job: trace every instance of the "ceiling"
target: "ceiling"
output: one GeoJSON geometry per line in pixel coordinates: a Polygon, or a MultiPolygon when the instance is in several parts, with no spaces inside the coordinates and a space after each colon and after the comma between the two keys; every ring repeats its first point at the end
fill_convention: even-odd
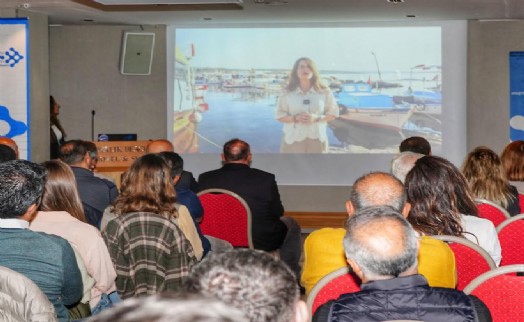
{"type": "Polygon", "coordinates": [[[159,5],[137,6],[104,6],[91,0],[1,0],[0,9],[22,9],[47,14],[50,24],[62,24],[66,25],[79,24],[160,24],[195,25],[238,24],[305,23],[338,23],[372,21],[424,21],[447,20],[511,20],[524,19],[524,1],[520,0],[407,0],[403,3],[394,4],[384,0],[286,0],[284,5],[272,5],[258,2],[276,2],[269,0],[244,0],[243,5],[159,5]],[[406,17],[411,14],[415,17],[406,17]]]}

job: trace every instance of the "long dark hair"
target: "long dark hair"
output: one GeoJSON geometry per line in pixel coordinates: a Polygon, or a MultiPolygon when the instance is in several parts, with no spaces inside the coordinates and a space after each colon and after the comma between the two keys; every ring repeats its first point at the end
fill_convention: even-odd
{"type": "Polygon", "coordinates": [[[177,217],[178,214],[175,206],[176,198],[176,194],[171,180],[170,169],[168,165],[161,156],[151,154],[147,154],[134,161],[129,170],[124,174],[121,186],[121,192],[115,201],[113,212],[117,215],[133,212],[150,212],[162,215],[168,217],[172,216],[177,217]]]}
{"type": "Polygon", "coordinates": [[[445,159],[434,156],[426,156],[417,160],[413,168],[406,177],[405,183],[408,200],[412,206],[408,219],[416,230],[427,235],[444,235],[463,236],[461,214],[478,216],[478,211],[474,199],[462,174],[454,165],[445,159]]]}

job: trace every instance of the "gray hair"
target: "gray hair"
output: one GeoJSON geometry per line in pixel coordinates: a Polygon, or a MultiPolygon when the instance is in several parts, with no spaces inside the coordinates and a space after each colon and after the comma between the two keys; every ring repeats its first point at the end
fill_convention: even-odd
{"type": "Polygon", "coordinates": [[[343,241],[346,257],[353,260],[360,268],[365,276],[370,280],[387,277],[396,277],[411,268],[417,265],[418,245],[418,235],[409,223],[399,212],[388,206],[376,206],[362,209],[348,219],[346,226],[347,231],[343,241]],[[372,240],[378,240],[383,243],[395,244],[399,250],[391,252],[390,250],[380,249],[373,245],[372,240]],[[382,227],[389,227],[390,231],[385,231],[382,227]],[[396,228],[398,231],[391,231],[396,228]]]}
{"type": "Polygon", "coordinates": [[[206,297],[199,295],[175,294],[162,294],[139,298],[131,298],[126,300],[114,307],[106,310],[85,321],[88,322],[169,322],[173,321],[182,322],[245,322],[249,321],[240,310],[235,309],[216,299],[206,297]]]}
{"type": "Polygon", "coordinates": [[[188,292],[197,292],[220,299],[226,303],[243,311],[250,321],[254,322],[263,321],[288,322],[292,320],[296,304],[299,300],[300,293],[295,275],[286,264],[263,251],[244,249],[239,249],[226,252],[208,255],[201,263],[193,267],[183,286],[188,292]]]}
{"type": "Polygon", "coordinates": [[[391,166],[391,171],[394,176],[404,183],[406,177],[409,172],[414,166],[416,161],[420,158],[424,156],[424,154],[406,151],[399,154],[393,158],[391,166]]]}
{"type": "Polygon", "coordinates": [[[383,172],[371,172],[360,177],[354,182],[350,196],[350,200],[356,210],[372,206],[381,206],[383,205],[390,206],[399,211],[402,211],[406,202],[406,192],[403,183],[389,173],[383,172]]]}

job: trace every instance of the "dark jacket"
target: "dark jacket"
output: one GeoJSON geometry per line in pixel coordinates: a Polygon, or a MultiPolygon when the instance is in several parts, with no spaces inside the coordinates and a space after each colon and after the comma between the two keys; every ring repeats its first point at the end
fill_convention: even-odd
{"type": "Polygon", "coordinates": [[[267,251],[272,251],[278,249],[281,245],[287,232],[287,228],[280,218],[284,212],[274,174],[251,168],[248,165],[231,163],[224,165],[222,168],[204,173],[199,176],[198,183],[199,191],[212,188],[219,188],[229,190],[236,193],[240,196],[245,199],[252,213],[252,235],[255,248],[267,251]]]}
{"type": "Polygon", "coordinates": [[[316,310],[312,322],[327,321],[356,321],[360,322],[394,320],[417,320],[429,322],[440,322],[491,321],[491,316],[486,306],[476,297],[467,295],[461,291],[445,288],[430,287],[423,275],[412,275],[385,280],[379,280],[362,284],[359,292],[341,295],[336,301],[330,301],[316,310]]]}
{"type": "Polygon", "coordinates": [[[84,168],[72,166],[73,173],[74,173],[80,198],[83,204],[85,213],[89,223],[96,227],[100,227],[100,221],[105,208],[111,204],[118,195],[118,190],[115,184],[108,180],[96,177],[94,175],[90,170],[84,168]]]}

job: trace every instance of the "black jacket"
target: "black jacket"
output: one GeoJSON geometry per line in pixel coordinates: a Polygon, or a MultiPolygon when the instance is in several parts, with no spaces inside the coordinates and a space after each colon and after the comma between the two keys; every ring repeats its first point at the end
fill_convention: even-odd
{"type": "Polygon", "coordinates": [[[313,318],[313,322],[328,321],[355,321],[364,322],[392,320],[417,320],[429,322],[440,322],[491,321],[491,316],[486,306],[477,298],[454,289],[433,287],[429,286],[426,279],[421,275],[410,275],[412,276],[401,277],[385,280],[372,281],[361,285],[361,291],[342,295],[335,301],[330,301],[317,309],[313,318]]]}
{"type": "Polygon", "coordinates": [[[229,190],[244,198],[250,208],[252,215],[252,231],[253,241],[255,248],[267,251],[272,251],[278,249],[281,245],[287,232],[287,228],[280,218],[284,212],[274,174],[251,168],[247,165],[241,164],[230,163],[224,165],[222,168],[201,174],[198,179],[198,187],[199,191],[212,188],[219,188],[229,190]]]}

